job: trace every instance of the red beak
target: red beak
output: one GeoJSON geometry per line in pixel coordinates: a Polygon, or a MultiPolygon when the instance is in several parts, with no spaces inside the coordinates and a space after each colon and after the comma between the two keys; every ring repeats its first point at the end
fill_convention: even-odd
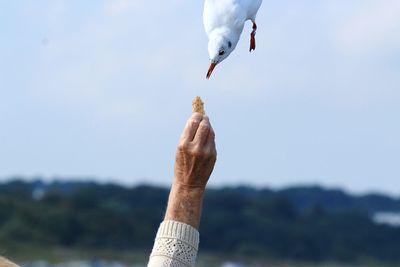
{"type": "Polygon", "coordinates": [[[209,79],[213,71],[217,64],[215,63],[211,63],[208,70],[206,77],[208,79],[209,79]]]}

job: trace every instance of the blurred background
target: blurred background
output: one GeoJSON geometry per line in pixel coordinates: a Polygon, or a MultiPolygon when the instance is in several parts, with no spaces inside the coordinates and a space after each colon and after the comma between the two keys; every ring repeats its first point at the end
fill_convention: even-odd
{"type": "Polygon", "coordinates": [[[202,23],[203,1],[181,1],[107,0],[99,1],[51,0],[0,1],[0,255],[8,256],[23,265],[56,266],[144,266],[150,252],[155,232],[162,219],[173,171],[173,163],[177,139],[191,111],[191,100],[196,94],[201,96],[216,133],[218,160],[205,201],[201,230],[201,245],[198,266],[341,266],[400,266],[400,130],[398,119],[400,112],[400,3],[396,0],[264,1],[258,15],[257,48],[253,54],[248,52],[251,25],[247,24],[237,48],[229,58],[217,67],[210,80],[204,79],[208,66],[207,40],[202,23]]]}

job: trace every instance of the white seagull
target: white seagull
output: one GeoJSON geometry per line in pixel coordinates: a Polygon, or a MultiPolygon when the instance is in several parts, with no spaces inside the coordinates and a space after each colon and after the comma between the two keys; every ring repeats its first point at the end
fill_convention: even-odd
{"type": "Polygon", "coordinates": [[[228,57],[235,48],[239,40],[246,21],[251,20],[253,24],[250,41],[250,47],[249,51],[256,50],[255,37],[257,26],[255,21],[258,10],[262,4],[262,0],[205,0],[203,18],[204,27],[209,39],[208,46],[208,50],[211,62],[207,73],[206,78],[209,79],[215,67],[226,58],[228,57]]]}

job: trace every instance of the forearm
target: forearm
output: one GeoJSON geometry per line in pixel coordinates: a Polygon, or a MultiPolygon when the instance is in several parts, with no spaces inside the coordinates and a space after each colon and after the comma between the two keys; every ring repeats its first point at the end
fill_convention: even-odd
{"type": "Polygon", "coordinates": [[[171,266],[179,266],[192,267],[195,263],[197,255],[199,240],[199,234],[197,230],[199,226],[204,192],[204,188],[191,188],[174,182],[171,188],[164,221],[159,228],[149,262],[148,267],[171,266]]]}
{"type": "Polygon", "coordinates": [[[181,222],[190,225],[198,230],[199,227],[201,215],[203,198],[204,194],[204,188],[194,188],[183,185],[174,182],[171,189],[167,208],[164,220],[171,220],[181,222]]]}

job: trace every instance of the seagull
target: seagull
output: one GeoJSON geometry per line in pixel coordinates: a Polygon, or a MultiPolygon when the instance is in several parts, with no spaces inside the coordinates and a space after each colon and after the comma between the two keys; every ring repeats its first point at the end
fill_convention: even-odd
{"type": "Polygon", "coordinates": [[[257,30],[256,17],[258,11],[262,3],[262,0],[205,0],[203,15],[204,28],[209,40],[208,45],[208,51],[211,62],[207,73],[206,78],[209,79],[216,65],[226,59],[235,48],[239,40],[246,21],[250,19],[253,24],[250,36],[250,52],[256,49],[255,35],[257,30]]]}

